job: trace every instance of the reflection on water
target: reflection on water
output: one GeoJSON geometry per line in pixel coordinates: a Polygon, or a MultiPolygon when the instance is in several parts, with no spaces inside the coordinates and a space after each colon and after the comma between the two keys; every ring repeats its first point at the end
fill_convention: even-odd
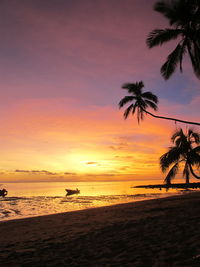
{"type": "Polygon", "coordinates": [[[157,190],[135,189],[131,187],[141,183],[141,181],[137,182],[80,182],[75,184],[73,183],[12,183],[4,184],[4,186],[9,192],[8,196],[4,198],[0,198],[0,220],[16,219],[56,213],[79,210],[84,209],[110,205],[137,201],[141,200],[166,196],[177,193],[175,190],[167,193],[165,191],[161,192],[157,190]],[[74,189],[79,187],[80,195],[66,196],[65,188],[74,189]]]}

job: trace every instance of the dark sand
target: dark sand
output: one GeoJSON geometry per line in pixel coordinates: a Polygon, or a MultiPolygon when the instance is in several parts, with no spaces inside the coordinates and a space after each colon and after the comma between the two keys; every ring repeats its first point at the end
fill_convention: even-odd
{"type": "Polygon", "coordinates": [[[0,224],[0,266],[87,266],[130,266],[147,267],[152,266],[156,267],[187,266],[200,266],[200,192],[198,192],[162,199],[132,203],[68,213],[2,222],[0,224]]]}

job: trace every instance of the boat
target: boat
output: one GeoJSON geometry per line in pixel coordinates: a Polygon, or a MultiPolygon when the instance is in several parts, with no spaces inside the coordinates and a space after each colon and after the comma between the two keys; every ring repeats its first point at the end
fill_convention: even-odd
{"type": "Polygon", "coordinates": [[[79,194],[80,193],[80,189],[79,191],[77,187],[76,190],[69,189],[65,189],[67,193],[67,195],[79,194]]]}
{"type": "Polygon", "coordinates": [[[1,189],[3,190],[0,190],[0,196],[5,197],[8,193],[9,192],[5,189],[1,189]]]}

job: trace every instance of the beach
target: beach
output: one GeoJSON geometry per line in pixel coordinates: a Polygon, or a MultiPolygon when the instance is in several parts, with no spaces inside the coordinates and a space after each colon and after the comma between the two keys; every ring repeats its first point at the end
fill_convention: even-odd
{"type": "Polygon", "coordinates": [[[167,266],[200,266],[200,192],[194,192],[171,197],[117,205],[51,215],[0,222],[0,258],[1,266],[116,266],[152,266],[156,267],[167,266]]]}

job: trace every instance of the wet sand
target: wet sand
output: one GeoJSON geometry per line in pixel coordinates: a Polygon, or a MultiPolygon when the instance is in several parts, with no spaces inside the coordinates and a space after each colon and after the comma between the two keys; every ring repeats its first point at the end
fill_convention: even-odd
{"type": "Polygon", "coordinates": [[[31,218],[2,222],[0,224],[0,266],[6,266],[99,266],[134,266],[143,267],[152,266],[156,267],[169,266],[200,266],[200,192],[195,192],[167,198],[163,199],[151,200],[86,210],[31,218]]]}

